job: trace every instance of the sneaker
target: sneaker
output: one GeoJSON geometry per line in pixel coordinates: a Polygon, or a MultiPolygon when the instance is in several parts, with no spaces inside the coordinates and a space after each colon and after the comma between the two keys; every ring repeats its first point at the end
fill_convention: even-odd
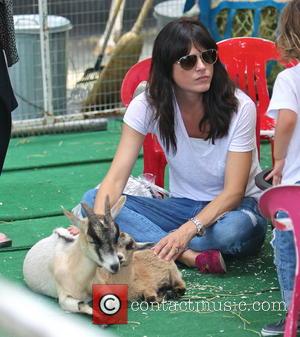
{"type": "MultiPolygon", "coordinates": [[[[261,331],[261,335],[264,336],[275,336],[279,335],[284,334],[286,317],[284,318],[279,321],[275,323],[268,324],[263,327],[261,331]]],[[[300,332],[300,325],[298,321],[298,327],[297,332],[300,332]]]]}
{"type": "Polygon", "coordinates": [[[216,250],[206,250],[208,251],[203,251],[198,254],[195,259],[195,262],[196,266],[201,273],[209,273],[222,274],[226,273],[226,266],[220,251],[216,250]]]}
{"type": "Polygon", "coordinates": [[[4,233],[0,233],[0,248],[9,247],[12,245],[12,240],[7,237],[4,233]]]}

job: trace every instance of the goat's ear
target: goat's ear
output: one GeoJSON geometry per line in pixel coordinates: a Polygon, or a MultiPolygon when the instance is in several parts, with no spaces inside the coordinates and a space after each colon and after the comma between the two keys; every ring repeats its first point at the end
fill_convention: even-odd
{"type": "Polygon", "coordinates": [[[86,203],[82,202],[80,203],[83,210],[84,210],[85,216],[85,217],[89,217],[87,218],[94,216],[95,214],[92,208],[89,207],[86,203]]]}
{"type": "Polygon", "coordinates": [[[84,218],[79,220],[79,224],[78,227],[85,233],[87,233],[89,221],[88,218],[84,218]]]}
{"type": "Polygon", "coordinates": [[[153,242],[135,242],[135,250],[141,250],[150,248],[154,247],[155,243],[153,242]]]}
{"type": "Polygon", "coordinates": [[[78,226],[80,220],[71,212],[63,208],[62,207],[65,216],[68,218],[73,225],[78,226]]]}
{"type": "Polygon", "coordinates": [[[126,201],[126,196],[122,195],[112,208],[111,211],[112,218],[115,219],[121,210],[124,205],[126,201]]]}
{"type": "Polygon", "coordinates": [[[88,223],[88,218],[80,219],[77,217],[71,212],[63,208],[64,215],[69,219],[71,223],[77,227],[82,228],[80,229],[84,229],[86,228],[88,223]]]}

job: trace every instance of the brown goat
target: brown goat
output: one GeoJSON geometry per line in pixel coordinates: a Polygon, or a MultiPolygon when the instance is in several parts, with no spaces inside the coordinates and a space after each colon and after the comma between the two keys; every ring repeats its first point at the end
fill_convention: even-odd
{"type": "Polygon", "coordinates": [[[174,261],[168,262],[157,257],[151,249],[139,250],[144,248],[148,245],[144,243],[137,243],[126,233],[121,232],[118,242],[118,254],[121,265],[120,271],[115,274],[109,273],[102,268],[97,268],[96,276],[94,280],[95,283],[118,284],[128,284],[128,300],[132,300],[143,299],[149,302],[160,302],[164,299],[177,298],[185,293],[186,287],[179,271],[174,261]]]}

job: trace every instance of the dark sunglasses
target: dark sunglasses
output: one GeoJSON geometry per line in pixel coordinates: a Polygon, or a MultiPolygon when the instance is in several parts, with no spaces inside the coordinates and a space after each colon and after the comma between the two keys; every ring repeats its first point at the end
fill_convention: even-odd
{"type": "Polygon", "coordinates": [[[196,55],[196,54],[187,55],[182,57],[177,61],[175,62],[177,63],[185,70],[191,70],[196,64],[199,56],[202,61],[202,62],[213,65],[217,60],[218,56],[217,50],[215,49],[209,49],[204,51],[203,51],[196,55]]]}

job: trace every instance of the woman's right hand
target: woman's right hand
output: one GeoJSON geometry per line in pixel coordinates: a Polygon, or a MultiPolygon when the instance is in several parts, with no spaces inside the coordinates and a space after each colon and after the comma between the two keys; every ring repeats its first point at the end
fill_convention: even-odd
{"type": "Polygon", "coordinates": [[[67,228],[67,229],[71,235],[75,236],[79,234],[79,228],[73,225],[72,225],[67,228]]]}
{"type": "Polygon", "coordinates": [[[275,160],[273,169],[272,170],[266,177],[265,180],[273,179],[272,180],[272,185],[275,186],[280,184],[281,183],[282,175],[283,168],[285,163],[285,159],[281,159],[279,160],[275,160]]]}

